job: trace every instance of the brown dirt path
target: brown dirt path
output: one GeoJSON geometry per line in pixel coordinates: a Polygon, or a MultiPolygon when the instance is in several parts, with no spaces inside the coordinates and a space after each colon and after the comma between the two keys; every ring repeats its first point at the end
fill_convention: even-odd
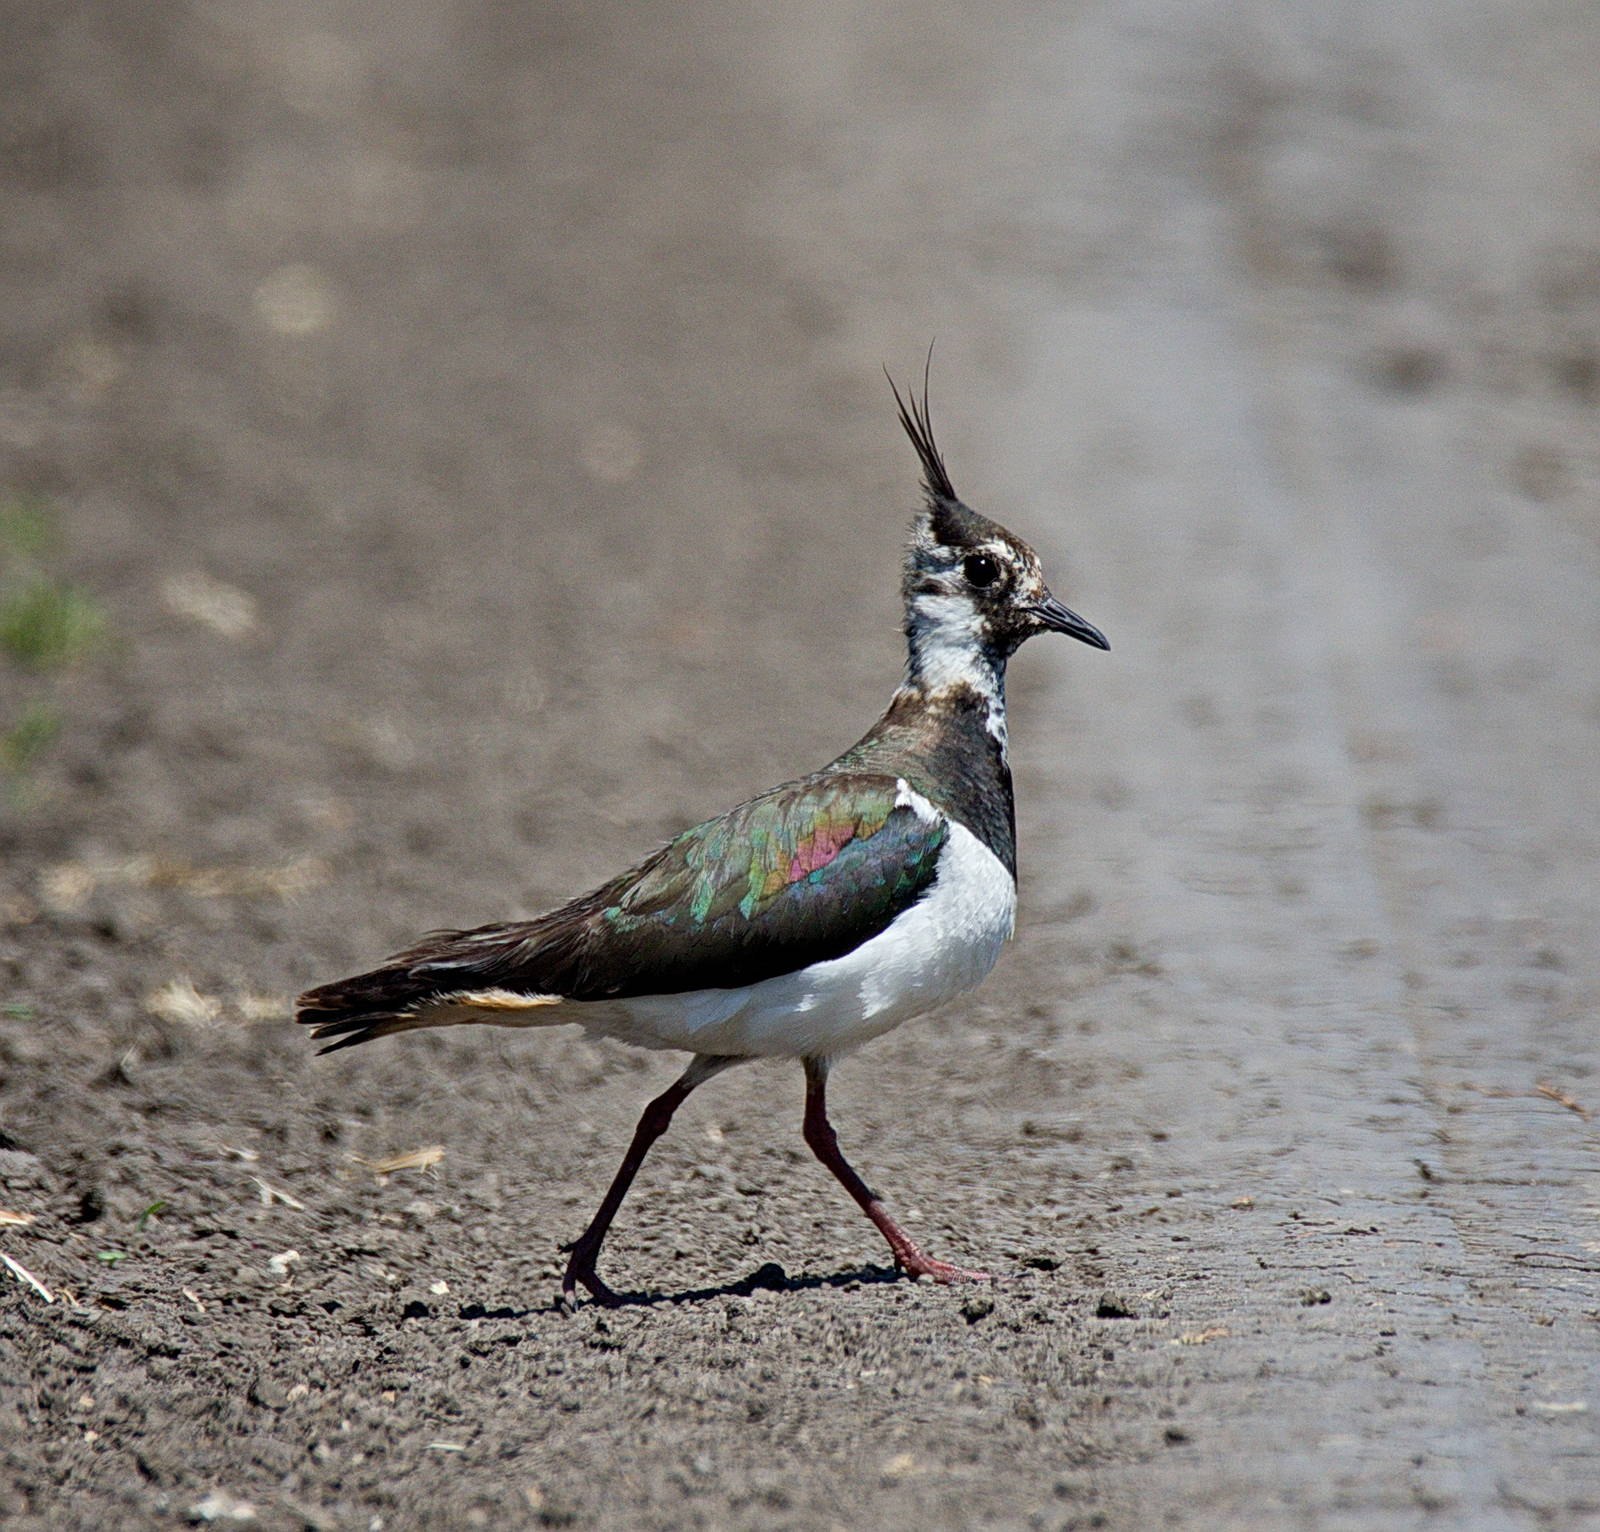
{"type": "Polygon", "coordinates": [[[1596,905],[1600,217],[1592,191],[1600,28],[1581,6],[1549,6],[1508,32],[1490,9],[1294,7],[824,8],[793,15],[350,1],[194,11],[39,5],[10,25],[0,93],[0,491],[39,490],[60,507],[72,574],[107,603],[118,642],[61,685],[65,735],[0,827],[0,1205],[36,1220],[0,1229],[0,1249],[52,1293],[0,1270],[0,1520],[8,1526],[295,1526],[1576,1528],[1600,1523],[1596,905]],[[559,1244],[581,1228],[642,1103],[675,1066],[567,1036],[425,1035],[320,1063],[282,1016],[286,996],[435,926],[536,908],[595,879],[674,829],[847,744],[883,699],[898,667],[893,574],[912,478],[876,368],[911,369],[937,332],[935,403],[956,483],[1038,543],[1066,596],[1112,635],[1111,656],[1030,649],[1013,675],[1025,904],[1017,948],[977,998],[878,1043],[836,1076],[844,1142],[939,1254],[1025,1272],[991,1297],[892,1282],[875,1237],[799,1143],[800,1071],[753,1067],[708,1085],[659,1149],[619,1225],[608,1271],[655,1300],[614,1314],[553,1312],[559,1244]],[[377,1176],[372,1161],[437,1143],[437,1165],[377,1176]]]}

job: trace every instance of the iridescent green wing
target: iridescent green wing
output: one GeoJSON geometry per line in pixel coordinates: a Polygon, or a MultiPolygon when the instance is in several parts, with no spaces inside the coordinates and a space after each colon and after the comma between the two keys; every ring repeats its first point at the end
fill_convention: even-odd
{"type": "Polygon", "coordinates": [[[568,925],[558,992],[579,1000],[742,986],[845,954],[876,935],[923,894],[933,880],[949,828],[944,818],[917,811],[895,778],[862,774],[803,781],[776,790],[682,833],[641,867],[586,899],[581,933],[568,925]]]}

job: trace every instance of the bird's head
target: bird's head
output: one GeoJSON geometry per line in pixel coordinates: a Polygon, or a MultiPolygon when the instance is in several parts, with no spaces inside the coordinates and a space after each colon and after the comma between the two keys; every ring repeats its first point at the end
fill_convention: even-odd
{"type": "Polygon", "coordinates": [[[909,644],[908,679],[930,694],[961,683],[988,690],[1002,683],[1005,663],[1029,637],[1046,632],[1063,633],[1102,650],[1111,647],[1099,630],[1062,604],[1047,587],[1037,553],[1017,536],[965,505],[956,493],[933,437],[925,384],[923,399],[904,400],[891,380],[902,423],[922,462],[925,503],[914,524],[904,564],[905,625],[909,644]]]}

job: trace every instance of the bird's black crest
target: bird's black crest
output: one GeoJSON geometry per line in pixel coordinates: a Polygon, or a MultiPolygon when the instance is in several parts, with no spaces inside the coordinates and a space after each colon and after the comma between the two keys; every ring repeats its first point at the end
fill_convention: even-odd
{"type": "Polygon", "coordinates": [[[912,389],[908,404],[885,367],[885,373],[898,406],[901,423],[917,452],[923,466],[923,486],[931,508],[937,508],[940,502],[955,502],[960,501],[933,436],[928,387],[932,350],[930,346],[924,374],[924,390],[920,402],[912,389]]]}

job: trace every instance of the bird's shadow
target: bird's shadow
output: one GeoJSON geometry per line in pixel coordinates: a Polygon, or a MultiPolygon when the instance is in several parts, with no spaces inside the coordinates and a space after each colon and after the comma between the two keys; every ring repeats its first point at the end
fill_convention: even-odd
{"type": "MultiPolygon", "coordinates": [[[[599,1314],[704,1302],[725,1297],[748,1297],[759,1291],[793,1293],[867,1285],[886,1285],[911,1280],[895,1266],[866,1265],[826,1274],[791,1276],[776,1262],[766,1262],[739,1280],[713,1285],[675,1290],[613,1291],[615,1301],[609,1304],[586,1295],[575,1299],[559,1292],[548,1304],[523,1307],[502,1306],[494,1308],[475,1303],[462,1306],[459,1317],[465,1319],[527,1320],[537,1314],[571,1315],[581,1309],[599,1314]]],[[[997,1286],[1055,1268],[1042,1266],[1018,1271],[1010,1277],[992,1279],[988,1285],[997,1286]]]]}
{"type": "Polygon", "coordinates": [[[759,1291],[793,1293],[868,1284],[879,1285],[907,1280],[895,1266],[866,1265],[826,1274],[791,1276],[776,1262],[766,1262],[742,1278],[727,1283],[675,1290],[616,1291],[616,1302],[608,1304],[587,1297],[574,1301],[560,1294],[544,1307],[516,1314],[511,1311],[491,1312],[479,1317],[523,1317],[526,1313],[541,1312],[569,1314],[579,1308],[601,1312],[699,1303],[726,1297],[748,1297],[759,1291]]]}
{"type": "Polygon", "coordinates": [[[887,1284],[907,1280],[897,1267],[868,1265],[827,1274],[791,1276],[776,1262],[766,1262],[741,1279],[723,1284],[667,1292],[621,1293],[622,1306],[648,1307],[664,1304],[693,1303],[731,1296],[748,1297],[757,1291],[793,1293],[831,1288],[838,1289],[857,1284],[887,1284]]]}

